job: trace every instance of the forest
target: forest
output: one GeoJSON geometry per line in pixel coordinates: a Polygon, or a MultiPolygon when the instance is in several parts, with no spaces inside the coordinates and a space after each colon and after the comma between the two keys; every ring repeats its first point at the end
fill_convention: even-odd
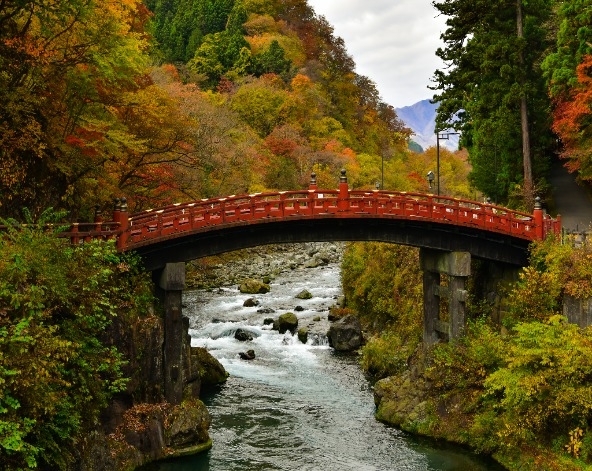
{"type": "MultiPolygon", "coordinates": [[[[372,189],[384,179],[384,189],[427,192],[426,173],[434,168],[436,149],[417,150],[411,132],[398,118],[392,105],[384,102],[372,79],[358,74],[353,59],[331,25],[303,0],[0,0],[0,219],[9,226],[24,222],[90,221],[98,211],[110,211],[114,197],[126,196],[131,212],[179,201],[262,191],[306,188],[313,171],[320,188],[336,188],[341,167],[346,169],[351,189],[372,189]]],[[[592,0],[474,0],[433,0],[434,11],[448,18],[442,49],[434,51],[448,66],[434,72],[433,99],[439,104],[437,130],[454,129],[462,132],[461,151],[440,150],[442,193],[472,199],[495,195],[500,204],[530,210],[535,196],[541,196],[552,210],[552,190],[547,182],[551,160],[560,157],[583,184],[591,182],[590,143],[592,116],[592,0]]],[[[0,458],[8,469],[68,469],[72,458],[67,450],[90,429],[108,398],[123,386],[120,357],[93,334],[122,310],[140,315],[150,298],[136,261],[96,245],[67,251],[33,229],[9,234],[0,243],[0,458]],[[74,279],[81,292],[69,293],[66,282],[74,279]],[[81,366],[79,376],[67,369],[73,363],[81,366]],[[49,359],[41,364],[30,361],[40,354],[49,359]],[[47,378],[33,385],[22,378],[47,378]],[[102,297],[88,296],[103,286],[102,297]],[[72,389],[80,392],[63,400],[72,389]]],[[[549,241],[533,248],[531,262],[510,294],[511,310],[502,327],[487,321],[487,306],[475,301],[467,338],[458,344],[438,345],[428,358],[447,374],[438,378],[439,395],[469,398],[452,431],[434,415],[429,425],[413,424],[415,432],[452,439],[494,455],[510,469],[582,469],[592,463],[591,333],[566,324],[559,307],[565,293],[589,298],[592,254],[549,241]]],[[[344,265],[344,286],[352,305],[376,332],[362,353],[362,365],[377,378],[400,374],[418,344],[418,287],[408,281],[417,275],[416,251],[370,245],[350,246],[344,265]]]]}

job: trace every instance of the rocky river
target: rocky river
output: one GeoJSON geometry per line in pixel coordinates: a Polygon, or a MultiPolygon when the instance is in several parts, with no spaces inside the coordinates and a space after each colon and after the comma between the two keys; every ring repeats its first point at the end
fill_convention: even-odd
{"type": "Polygon", "coordinates": [[[328,346],[325,334],[329,326],[328,309],[340,301],[340,262],[343,246],[339,244],[301,244],[246,250],[238,257],[223,257],[195,275],[192,282],[202,287],[186,291],[184,312],[190,319],[190,331],[193,346],[206,347],[224,366],[231,375],[225,385],[208,393],[203,397],[212,418],[210,433],[214,447],[201,455],[152,464],[143,469],[155,471],[233,471],[284,470],[362,471],[403,470],[423,471],[498,470],[502,468],[463,449],[416,438],[379,422],[374,417],[375,410],[372,387],[361,372],[356,354],[338,354],[328,346]],[[295,312],[300,327],[308,327],[309,334],[305,344],[289,331],[281,334],[264,321],[287,312],[295,312]],[[245,277],[267,278],[271,290],[266,294],[249,295],[239,292],[238,283],[245,277]],[[304,289],[313,294],[309,300],[296,298],[304,289]],[[246,340],[240,341],[234,336],[239,329],[247,333],[246,340]],[[240,356],[250,349],[255,357],[247,361],[240,356]]]}

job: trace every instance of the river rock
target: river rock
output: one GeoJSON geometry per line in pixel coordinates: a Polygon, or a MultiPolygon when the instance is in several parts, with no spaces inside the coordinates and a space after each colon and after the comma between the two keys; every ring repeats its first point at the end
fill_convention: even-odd
{"type": "Polygon", "coordinates": [[[327,333],[330,346],[336,350],[341,351],[352,351],[358,349],[362,344],[363,339],[361,326],[358,318],[352,315],[349,315],[331,325],[327,333]]]}
{"type": "Polygon", "coordinates": [[[255,354],[254,350],[251,349],[246,352],[241,352],[239,353],[239,357],[244,360],[251,360],[255,359],[255,354]]]}
{"type": "Polygon", "coordinates": [[[271,308],[262,308],[257,310],[257,313],[266,314],[276,313],[275,312],[275,310],[271,308]]]}
{"type": "Polygon", "coordinates": [[[240,284],[239,289],[241,293],[250,294],[264,294],[270,291],[270,286],[260,281],[253,278],[247,278],[240,284]]]}
{"type": "Polygon", "coordinates": [[[304,344],[306,344],[308,340],[308,335],[309,331],[307,327],[303,327],[299,329],[297,335],[298,335],[298,339],[304,344]]]}
{"type": "Polygon", "coordinates": [[[180,405],[175,407],[174,411],[170,420],[170,429],[166,430],[167,440],[167,445],[176,450],[175,456],[181,456],[194,453],[211,443],[209,435],[207,431],[211,422],[210,416],[204,404],[199,400],[195,399],[193,400],[184,402],[180,405]]]}
{"type": "Polygon", "coordinates": [[[297,293],[296,298],[305,300],[310,299],[314,296],[308,291],[309,290],[302,290],[298,295],[297,293]]]}
{"type": "Polygon", "coordinates": [[[229,374],[218,360],[214,357],[203,347],[191,347],[190,351],[191,365],[191,371],[193,376],[198,376],[201,380],[201,386],[203,390],[224,383],[227,379],[229,374]]]}
{"type": "Polygon", "coordinates": [[[249,298],[243,302],[243,307],[254,307],[259,305],[259,301],[257,299],[253,298],[249,298]]]}
{"type": "Polygon", "coordinates": [[[248,341],[252,341],[253,337],[250,332],[247,331],[243,329],[240,328],[236,330],[234,337],[237,340],[243,342],[248,341]]]}
{"type": "Polygon", "coordinates": [[[293,335],[295,333],[298,327],[298,318],[294,313],[288,312],[289,313],[282,314],[277,320],[274,324],[274,330],[278,330],[280,334],[284,334],[286,331],[290,331],[293,335]]]}

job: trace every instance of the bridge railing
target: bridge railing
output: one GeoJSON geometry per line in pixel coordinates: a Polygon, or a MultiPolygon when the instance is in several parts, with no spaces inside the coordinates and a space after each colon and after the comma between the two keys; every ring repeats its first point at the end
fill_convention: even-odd
{"type": "Polygon", "coordinates": [[[375,217],[425,220],[446,224],[479,228],[531,240],[542,238],[545,234],[557,231],[557,220],[541,217],[539,222],[534,215],[488,204],[483,204],[468,200],[407,192],[348,190],[320,190],[316,189],[260,193],[248,195],[233,195],[223,198],[210,199],[172,205],[156,210],[149,210],[130,216],[127,232],[127,245],[131,248],[149,243],[157,239],[173,237],[177,234],[207,230],[212,226],[236,225],[254,223],[263,220],[330,217],[375,217]]]}
{"type": "MultiPolygon", "coordinates": [[[[41,226],[43,230],[52,232],[55,231],[57,226],[64,227],[68,227],[68,229],[57,233],[58,237],[70,239],[70,242],[76,245],[93,240],[116,240],[121,233],[120,226],[120,222],[115,222],[111,221],[109,222],[75,223],[67,224],[45,224],[41,226]]],[[[0,232],[9,229],[4,225],[0,225],[0,232]]],[[[32,225],[26,224],[22,224],[17,227],[25,228],[32,225]]],[[[39,227],[37,224],[33,226],[39,227]]]]}
{"type": "Polygon", "coordinates": [[[116,199],[112,222],[104,222],[97,216],[94,223],[76,223],[59,236],[69,238],[75,244],[94,239],[116,239],[119,250],[127,250],[193,232],[208,231],[214,226],[218,227],[253,224],[264,221],[324,218],[374,218],[419,220],[452,225],[470,227],[501,233],[528,240],[541,240],[549,234],[561,235],[561,220],[545,216],[538,200],[533,215],[485,203],[428,194],[382,190],[350,190],[343,170],[337,190],[321,190],[316,187],[316,179],[312,178],[309,190],[267,192],[208,199],[170,205],[157,209],[144,211],[128,216],[126,198],[116,199]]]}

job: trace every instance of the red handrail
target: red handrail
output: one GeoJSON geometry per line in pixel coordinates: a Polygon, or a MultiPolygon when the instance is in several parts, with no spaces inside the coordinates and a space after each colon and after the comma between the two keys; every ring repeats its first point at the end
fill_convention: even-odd
{"type": "Polygon", "coordinates": [[[118,250],[124,251],[193,233],[208,231],[212,229],[274,221],[329,218],[364,218],[399,219],[422,221],[481,229],[528,240],[541,240],[550,234],[561,235],[561,218],[553,219],[544,215],[538,200],[533,215],[486,203],[429,194],[380,190],[350,190],[343,169],[338,190],[322,190],[317,188],[314,173],[308,190],[269,192],[221,197],[174,204],[128,215],[126,199],[116,199],[112,222],[104,222],[99,219],[93,223],[76,223],[60,236],[70,238],[74,244],[93,239],[117,239],[118,250]]]}
{"type": "Polygon", "coordinates": [[[380,217],[386,219],[397,219],[420,220],[482,229],[529,240],[536,240],[549,233],[557,233],[560,221],[548,218],[537,220],[537,209],[533,215],[498,206],[462,199],[436,196],[428,194],[386,191],[350,191],[310,189],[292,191],[259,193],[248,195],[233,195],[222,198],[214,198],[172,205],[155,210],[149,210],[129,216],[126,249],[131,249],[161,240],[180,236],[190,232],[200,232],[228,226],[256,223],[265,221],[297,219],[380,217]]]}

